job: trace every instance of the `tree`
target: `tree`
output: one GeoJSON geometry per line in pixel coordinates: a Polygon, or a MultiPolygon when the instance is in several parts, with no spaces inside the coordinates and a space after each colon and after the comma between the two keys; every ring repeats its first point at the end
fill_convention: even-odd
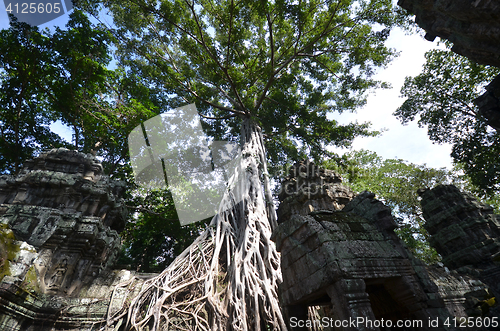
{"type": "Polygon", "coordinates": [[[56,28],[54,33],[14,21],[9,30],[0,31],[0,59],[1,67],[0,88],[0,173],[17,173],[24,162],[43,150],[56,147],[65,147],[97,155],[104,166],[104,171],[116,179],[129,179],[126,195],[129,210],[137,212],[122,235],[127,259],[123,258],[121,263],[128,263],[143,271],[159,271],[195,239],[199,231],[196,226],[180,227],[169,192],[159,191],[141,195],[133,184],[126,141],[130,131],[142,121],[155,115],[155,100],[150,91],[131,77],[125,77],[122,71],[106,69],[111,59],[111,34],[101,26],[94,26],[81,11],[74,10],[65,29],[56,28]],[[73,144],[65,142],[57,133],[50,131],[50,124],[59,119],[73,130],[73,144]]]}
{"type": "Polygon", "coordinates": [[[408,98],[394,114],[404,123],[417,119],[420,126],[428,126],[428,134],[431,140],[438,143],[453,143],[452,155],[454,162],[460,166],[470,178],[474,186],[482,190],[484,194],[491,194],[500,188],[500,135],[489,126],[484,118],[479,115],[477,106],[473,102],[484,90],[485,85],[500,73],[500,69],[495,67],[480,65],[448,50],[431,50],[426,55],[426,61],[422,73],[415,77],[407,77],[401,91],[402,95],[408,98]]]}
{"type": "Polygon", "coordinates": [[[62,139],[50,131],[49,124],[58,117],[46,107],[47,101],[40,92],[40,88],[34,82],[44,80],[50,56],[46,49],[50,47],[50,39],[39,32],[38,28],[30,26],[24,23],[13,22],[9,30],[0,31],[0,118],[0,173],[17,173],[25,159],[33,155],[38,146],[44,148],[64,145],[62,139]]]}
{"type": "Polygon", "coordinates": [[[73,148],[86,153],[92,153],[102,158],[102,163],[107,173],[119,178],[125,178],[130,171],[127,166],[128,156],[128,147],[123,144],[129,132],[141,122],[155,115],[155,105],[148,95],[148,91],[129,78],[120,70],[111,70],[107,68],[111,62],[111,50],[113,37],[103,25],[93,25],[81,11],[75,10],[71,14],[66,31],[56,28],[56,32],[50,37],[53,55],[47,75],[48,79],[38,83],[48,100],[48,107],[57,114],[61,121],[73,129],[73,148]],[[136,90],[131,94],[131,88],[136,90]]]}
{"type": "MultiPolygon", "coordinates": [[[[418,189],[432,188],[438,185],[455,185],[461,190],[467,192],[476,191],[469,178],[458,167],[451,170],[444,168],[437,169],[428,167],[424,165],[418,165],[399,159],[384,159],[372,151],[361,150],[347,153],[339,157],[333,158],[324,162],[324,166],[337,172],[342,176],[344,184],[350,186],[357,194],[366,190],[376,194],[378,198],[391,208],[399,226],[395,231],[414,255],[418,258],[429,264],[439,261],[440,258],[434,248],[430,247],[428,240],[429,235],[423,226],[425,222],[423,218],[420,203],[420,198],[417,192],[418,189]]],[[[499,195],[493,195],[484,202],[490,204],[498,213],[500,205],[499,195]]]]}
{"type": "Polygon", "coordinates": [[[57,147],[67,147],[88,153],[92,152],[103,158],[102,162],[107,172],[123,178],[129,149],[123,144],[129,131],[142,121],[155,115],[154,107],[144,94],[137,101],[138,96],[128,93],[131,84],[137,86],[137,82],[131,82],[118,70],[106,69],[111,60],[110,52],[112,36],[103,26],[94,26],[81,11],[76,10],[71,13],[66,31],[57,27],[54,33],[14,21],[9,29],[0,31],[0,129],[0,172],[18,173],[22,163],[41,150],[57,147]],[[58,119],[73,129],[73,145],[67,143],[57,134],[50,130],[50,124],[58,119]]]}
{"type": "MultiPolygon", "coordinates": [[[[180,328],[200,330],[285,330],[286,326],[278,303],[277,286],[280,281],[279,257],[269,238],[276,222],[269,182],[268,159],[273,166],[300,155],[318,158],[327,154],[328,145],[347,146],[355,136],[370,135],[367,124],[340,125],[327,118],[327,112],[352,110],[365,102],[365,90],[383,85],[371,79],[375,68],[385,66],[395,53],[383,45],[397,17],[390,1],[241,1],[133,1],[103,1],[113,16],[119,62],[130,76],[142,78],[144,84],[161,94],[163,106],[172,108],[195,102],[205,122],[206,129],[214,139],[240,141],[243,156],[233,183],[235,188],[223,197],[219,212],[202,235],[157,277],[146,283],[142,291],[132,302],[128,311],[128,327],[138,330],[147,328],[151,330],[180,328]]],[[[114,323],[111,316],[107,324],[114,323]]]]}

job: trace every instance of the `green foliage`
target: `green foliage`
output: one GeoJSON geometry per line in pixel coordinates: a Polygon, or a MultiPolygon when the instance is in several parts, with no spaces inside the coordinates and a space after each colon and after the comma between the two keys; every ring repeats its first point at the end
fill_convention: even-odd
{"type": "Polygon", "coordinates": [[[55,32],[43,31],[24,23],[14,22],[9,29],[0,31],[0,173],[10,172],[17,173],[21,164],[41,150],[57,147],[66,147],[88,153],[92,152],[101,157],[107,172],[124,179],[127,171],[128,148],[125,143],[128,132],[142,121],[153,116],[154,106],[143,89],[135,89],[135,95],[127,93],[136,83],[124,78],[123,72],[106,69],[111,60],[110,51],[112,36],[103,26],[93,26],[82,12],[75,10],[71,15],[66,30],[56,28],[55,32]],[[50,130],[49,125],[59,119],[73,130],[73,144],[68,144],[58,135],[50,130]],[[142,95],[138,96],[136,91],[141,91],[142,95]]]}
{"type": "Polygon", "coordinates": [[[362,150],[348,153],[337,159],[331,159],[325,163],[326,167],[337,171],[342,175],[345,183],[353,188],[358,193],[367,190],[376,194],[378,198],[391,208],[400,226],[396,231],[399,236],[414,255],[427,263],[432,263],[438,261],[439,257],[436,251],[430,247],[427,240],[429,235],[423,227],[424,220],[422,216],[419,199],[417,192],[418,188],[431,188],[439,184],[455,184],[461,187],[461,180],[453,173],[443,168],[439,169],[430,168],[424,165],[417,165],[398,159],[388,159],[384,160],[374,152],[362,150]]]}
{"type": "MultiPolygon", "coordinates": [[[[275,1],[195,1],[100,1],[113,16],[118,62],[129,80],[140,86],[147,86],[151,100],[160,112],[194,102],[204,120],[204,128],[213,139],[236,141],[239,137],[242,117],[253,117],[262,128],[270,164],[277,166],[291,159],[307,156],[318,159],[327,154],[328,145],[348,146],[355,137],[377,134],[368,130],[368,124],[352,123],[344,126],[326,117],[329,112],[351,111],[365,103],[367,89],[386,86],[372,78],[376,68],[383,67],[395,56],[395,52],[384,45],[391,27],[402,22],[401,15],[394,10],[392,1],[275,1]]],[[[155,213],[142,213],[128,232],[129,257],[146,255],[144,261],[156,260],[154,250],[141,252],[151,244],[147,236],[153,235],[161,219],[155,213]]],[[[153,211],[160,207],[153,203],[141,208],[153,211]]],[[[181,238],[174,233],[165,232],[162,237],[181,238]]],[[[93,0],[90,10],[97,9],[93,0]]],[[[158,252],[169,251],[165,248],[158,248],[158,252]]],[[[135,262],[145,266],[150,262],[135,262]]]]}
{"type": "Polygon", "coordinates": [[[250,116],[258,121],[264,133],[269,160],[274,165],[285,163],[286,159],[307,155],[316,159],[328,154],[326,147],[330,145],[348,146],[354,137],[370,135],[367,124],[352,123],[345,126],[327,118],[327,112],[352,110],[365,103],[366,90],[383,85],[371,78],[375,69],[386,65],[396,53],[384,45],[391,27],[402,22],[400,14],[394,10],[392,1],[249,1],[177,1],[101,1],[113,17],[119,62],[131,76],[140,77],[141,83],[157,93],[162,105],[166,109],[194,102],[205,120],[205,127],[210,136],[218,140],[238,140],[241,117],[250,116]]]}
{"type": "Polygon", "coordinates": [[[57,28],[53,33],[47,30],[41,31],[24,23],[14,22],[9,29],[0,31],[0,173],[18,173],[23,162],[43,150],[56,147],[66,147],[88,153],[92,152],[99,156],[106,172],[115,178],[127,180],[130,189],[127,193],[128,203],[132,210],[138,209],[145,214],[140,214],[128,225],[125,237],[127,251],[134,257],[130,263],[139,266],[141,270],[156,270],[157,265],[164,265],[168,259],[167,248],[172,248],[171,254],[178,254],[184,240],[192,238],[186,230],[180,230],[179,220],[164,222],[163,208],[173,207],[172,201],[167,199],[166,206],[156,206],[152,202],[161,203],[154,192],[149,195],[149,203],[142,202],[139,196],[133,198],[133,180],[129,163],[127,140],[128,133],[141,122],[156,115],[156,101],[149,90],[133,77],[125,77],[123,71],[106,69],[111,60],[111,42],[113,38],[107,29],[100,25],[94,26],[82,12],[74,10],[65,30],[57,28]],[[50,131],[50,124],[59,119],[73,130],[73,144],[66,143],[58,134],[50,131]],[[171,224],[172,236],[180,235],[178,239],[162,246],[166,235],[160,238],[162,232],[155,233],[155,229],[169,230],[163,223],[171,224]],[[134,242],[131,232],[138,237],[134,242]]]}
{"type": "Polygon", "coordinates": [[[401,91],[402,95],[408,98],[394,114],[404,123],[417,119],[420,126],[427,126],[430,139],[438,143],[449,143],[453,144],[452,156],[455,163],[460,164],[462,168],[469,177],[473,185],[487,194],[491,195],[500,188],[500,135],[486,124],[485,119],[478,115],[478,108],[472,101],[484,92],[484,86],[500,73],[499,68],[480,65],[448,50],[433,50],[426,53],[427,62],[424,66],[422,73],[415,77],[407,77],[401,91]]]}
{"type": "Polygon", "coordinates": [[[134,193],[134,197],[130,202],[129,210],[136,212],[121,235],[123,240],[123,253],[118,263],[127,264],[138,271],[147,272],[159,272],[169,265],[173,259],[192,243],[198,236],[208,220],[183,226],[180,225],[173,200],[170,193],[165,190],[138,190],[134,193]]]}
{"type": "Polygon", "coordinates": [[[42,87],[37,83],[47,78],[47,72],[50,66],[50,53],[46,51],[50,47],[51,39],[39,33],[38,28],[22,23],[14,22],[10,29],[0,31],[0,173],[19,171],[20,166],[25,159],[31,156],[37,148],[44,148],[64,145],[63,141],[49,130],[49,124],[57,118],[56,114],[46,108],[48,102],[43,93],[42,87]]]}
{"type": "MultiPolygon", "coordinates": [[[[263,129],[269,160],[275,165],[306,155],[316,158],[329,154],[326,149],[329,145],[348,146],[356,136],[373,135],[366,124],[341,125],[326,117],[329,112],[351,111],[366,102],[366,90],[385,85],[371,78],[376,69],[385,66],[396,54],[384,45],[391,28],[402,21],[390,0],[338,1],[334,2],[304,1],[198,1],[102,1],[112,14],[116,27],[112,32],[100,25],[93,26],[82,13],[75,10],[66,30],[57,29],[53,34],[18,22],[1,32],[0,47],[1,114],[0,169],[4,172],[18,172],[20,163],[41,149],[63,146],[94,153],[101,157],[107,173],[131,182],[126,135],[142,121],[166,110],[196,101],[208,134],[218,140],[238,140],[242,117],[253,117],[263,129]],[[73,130],[73,147],[49,130],[49,124],[59,119],[73,130]],[[109,70],[111,44],[114,42],[120,70],[109,70]]],[[[137,194],[129,191],[130,207],[138,211],[125,232],[126,254],[132,263],[143,271],[157,270],[167,264],[197,233],[196,227],[181,228],[177,222],[171,199],[167,193],[154,191],[137,194]]]]}

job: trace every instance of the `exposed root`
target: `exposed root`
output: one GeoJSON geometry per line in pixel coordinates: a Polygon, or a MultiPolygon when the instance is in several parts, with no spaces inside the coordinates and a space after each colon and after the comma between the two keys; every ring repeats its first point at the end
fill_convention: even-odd
{"type": "Polygon", "coordinates": [[[233,179],[233,187],[224,197],[219,209],[219,214],[215,216],[206,231],[201,235],[158,276],[145,282],[139,294],[131,302],[129,307],[108,317],[106,330],[112,329],[121,319],[126,318],[126,330],[287,330],[278,301],[277,288],[281,281],[280,260],[274,245],[270,240],[271,232],[271,224],[275,224],[276,218],[270,199],[265,158],[265,152],[260,128],[249,119],[243,123],[242,132],[243,146],[241,164],[233,179]]]}

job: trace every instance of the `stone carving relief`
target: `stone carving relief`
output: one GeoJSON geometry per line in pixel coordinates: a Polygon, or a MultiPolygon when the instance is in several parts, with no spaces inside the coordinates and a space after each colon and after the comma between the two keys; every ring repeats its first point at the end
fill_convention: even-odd
{"type": "Polygon", "coordinates": [[[12,230],[17,240],[21,240],[33,246],[39,252],[34,266],[39,277],[40,288],[43,293],[55,295],[76,296],[79,290],[112,264],[119,251],[120,243],[117,231],[122,229],[126,218],[126,210],[120,197],[114,194],[120,191],[120,183],[110,182],[108,177],[102,175],[102,167],[93,156],[63,149],[56,149],[42,154],[38,157],[27,162],[18,176],[0,176],[0,206],[4,206],[0,215],[0,221],[12,230]]]}
{"type": "MultiPolygon", "coordinates": [[[[452,188],[446,187],[423,192],[423,209],[429,231],[445,263],[438,266],[427,266],[412,256],[393,231],[397,226],[390,209],[368,192],[356,195],[341,183],[341,178],[335,172],[323,169],[310,162],[304,161],[296,164],[285,180],[285,188],[280,195],[279,224],[272,237],[281,253],[283,278],[280,288],[281,304],[288,318],[308,319],[311,315],[341,320],[360,317],[373,320],[413,319],[418,320],[464,316],[482,316],[477,304],[492,294],[498,295],[500,216],[492,214],[491,209],[452,188]],[[481,258],[472,264],[468,254],[481,258]]],[[[95,330],[95,325],[104,325],[106,313],[123,314],[122,304],[137,294],[148,275],[133,278],[134,272],[110,270],[119,249],[118,230],[124,226],[125,217],[123,203],[119,197],[120,185],[110,183],[94,157],[61,149],[48,152],[29,162],[18,177],[0,176],[0,271],[9,269],[9,274],[0,279],[0,329],[31,331],[58,331],[95,330]]],[[[500,315],[494,306],[489,313],[500,315]]],[[[354,330],[348,326],[342,330],[354,330]]]]}

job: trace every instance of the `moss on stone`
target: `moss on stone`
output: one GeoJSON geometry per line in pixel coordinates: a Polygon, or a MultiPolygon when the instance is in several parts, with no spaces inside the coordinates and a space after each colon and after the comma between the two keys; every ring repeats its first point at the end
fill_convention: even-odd
{"type": "Polygon", "coordinates": [[[20,249],[13,232],[8,225],[3,223],[4,224],[0,224],[0,282],[6,276],[10,276],[10,264],[17,255],[20,249]]]}
{"type": "Polygon", "coordinates": [[[31,266],[28,270],[20,287],[29,292],[40,292],[40,288],[38,280],[38,278],[36,270],[34,266],[31,266]]]}

